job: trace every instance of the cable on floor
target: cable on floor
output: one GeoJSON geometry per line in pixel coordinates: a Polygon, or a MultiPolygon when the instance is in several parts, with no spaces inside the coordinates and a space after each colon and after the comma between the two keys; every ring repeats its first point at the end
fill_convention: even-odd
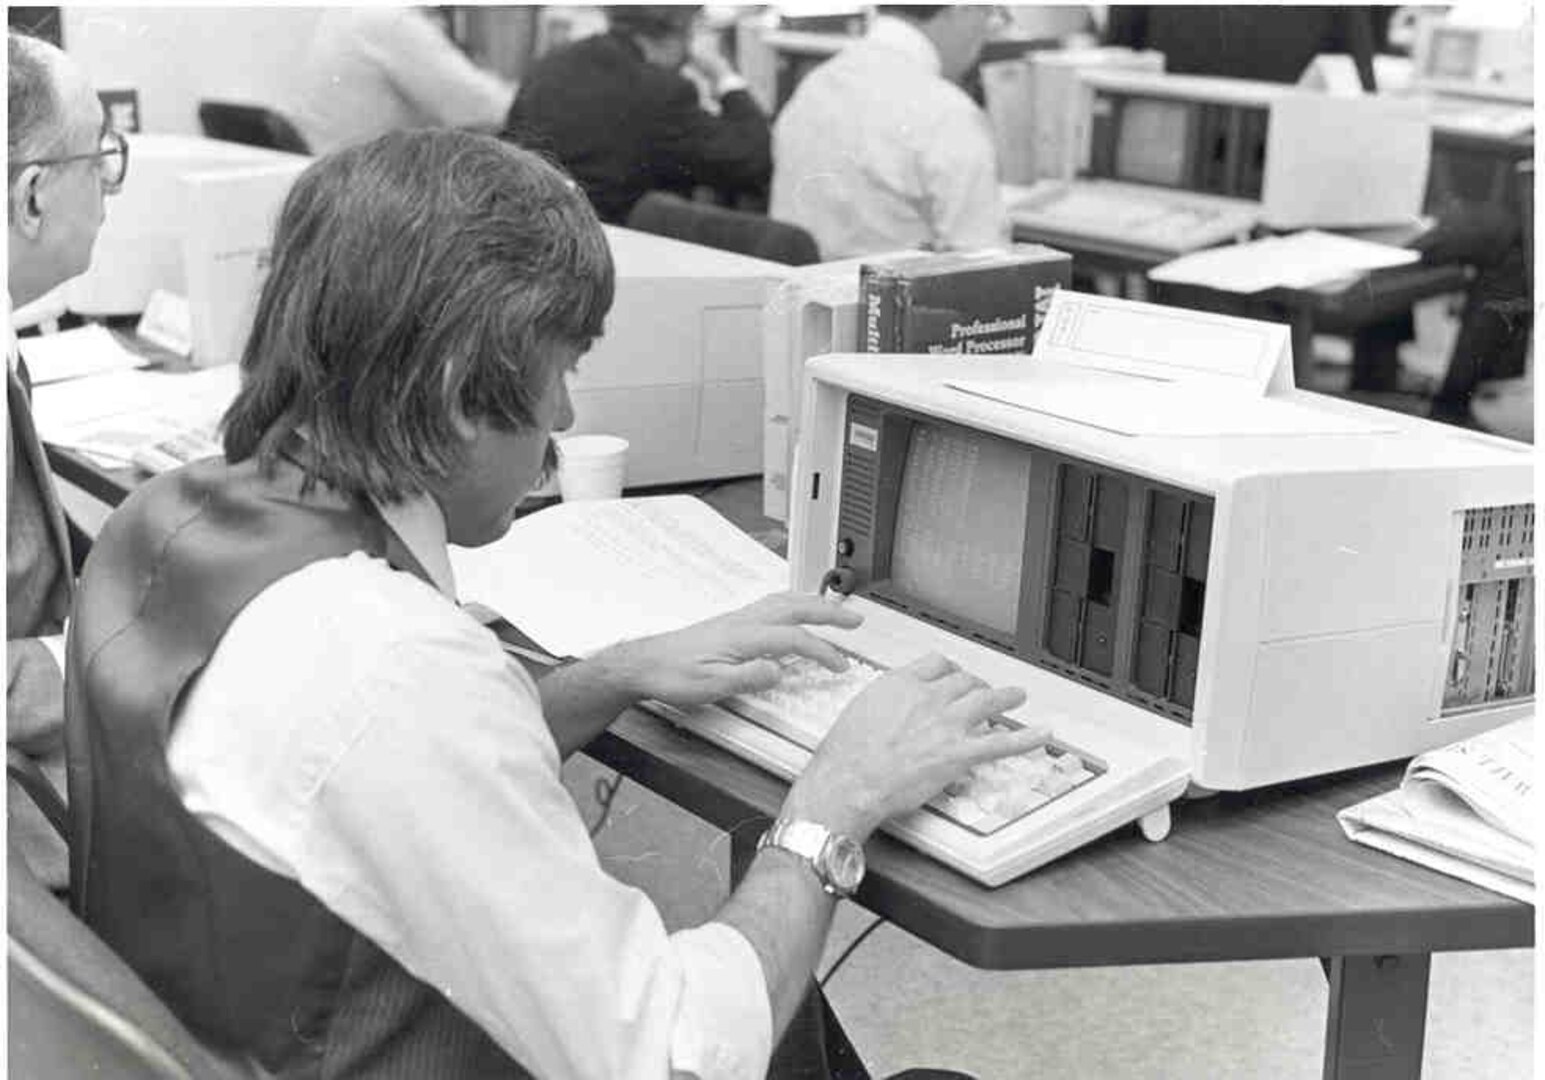
{"type": "Polygon", "coordinates": [[[589,831],[591,838],[597,836],[607,823],[613,804],[624,778],[619,773],[610,780],[604,777],[598,777],[595,781],[593,789],[594,796],[601,809],[600,815],[589,831]]]}

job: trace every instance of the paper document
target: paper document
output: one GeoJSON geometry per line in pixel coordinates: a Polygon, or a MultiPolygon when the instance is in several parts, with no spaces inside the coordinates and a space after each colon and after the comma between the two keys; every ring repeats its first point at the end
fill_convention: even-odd
{"type": "Polygon", "coordinates": [[[459,599],[491,608],[556,656],[588,656],[616,642],[666,632],[742,607],[767,594],[788,589],[788,564],[694,496],[672,495],[633,499],[560,503],[517,520],[504,538],[481,548],[450,548],[459,599]]]}
{"type": "Polygon", "coordinates": [[[1269,390],[1287,390],[1293,386],[1289,329],[1282,325],[1178,308],[1057,290],[1053,297],[1032,354],[1037,361],[1109,371],[1195,386],[1228,387],[1247,396],[1261,396],[1269,390]]]}
{"type": "Polygon", "coordinates": [[[1294,234],[1208,249],[1183,256],[1148,271],[1152,281],[1197,285],[1238,294],[1250,294],[1277,287],[1305,287],[1355,276],[1377,269],[1412,264],[1420,260],[1419,252],[1315,230],[1308,230],[1294,234]]]}
{"type": "Polygon", "coordinates": [[[1349,838],[1521,900],[1533,902],[1536,827],[1532,795],[1534,773],[1532,716],[1413,758],[1398,789],[1342,810],[1337,817],[1349,838]]]}
{"type": "Polygon", "coordinates": [[[93,376],[42,387],[33,396],[33,411],[41,440],[82,452],[109,467],[137,464],[154,471],[220,452],[216,434],[220,420],[239,388],[239,371],[234,364],[187,374],[133,371],[93,376]],[[165,447],[163,457],[152,453],[157,446],[165,447]]]}
{"type": "Polygon", "coordinates": [[[105,326],[95,323],[60,332],[18,339],[17,345],[26,363],[31,382],[34,387],[110,371],[131,369],[144,366],[148,361],[125,348],[105,326]]]}
{"type": "Polygon", "coordinates": [[[946,383],[954,389],[1025,409],[1128,436],[1189,437],[1288,435],[1365,435],[1393,429],[1364,419],[1321,410],[1293,401],[1248,396],[1217,386],[1161,382],[1151,379],[1090,370],[1058,368],[1049,365],[1036,367],[1015,380],[953,380],[946,383]]]}

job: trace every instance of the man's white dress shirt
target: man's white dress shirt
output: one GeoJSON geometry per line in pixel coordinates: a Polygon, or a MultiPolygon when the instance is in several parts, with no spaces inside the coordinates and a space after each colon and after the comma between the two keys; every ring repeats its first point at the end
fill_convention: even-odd
{"type": "Polygon", "coordinates": [[[392,130],[447,126],[497,129],[502,123],[514,97],[516,86],[477,66],[452,43],[428,14],[415,8],[382,5],[324,8],[311,38],[301,53],[288,110],[312,152],[318,154],[369,140],[392,130]]]}
{"type": "Polygon", "coordinates": [[[185,806],[222,838],[268,870],[296,880],[329,909],[464,1011],[525,1067],[542,1078],[739,1078],[765,1075],[771,1051],[771,1012],[760,962],[744,935],[720,922],[668,935],[648,897],[603,872],[577,807],[559,780],[559,758],[533,681],[501,648],[495,636],[456,606],[441,511],[427,498],[383,509],[384,518],[435,579],[440,591],[363,553],[316,562],[269,585],[238,614],[180,708],[167,759],[185,806]]]}
{"type": "Polygon", "coordinates": [[[865,37],[806,75],[776,119],[773,131],[773,173],[770,216],[796,224],[813,234],[826,260],[911,248],[962,249],[1003,246],[1009,239],[1009,223],[999,195],[996,157],[988,119],[963,90],[942,76],[939,56],[931,41],[907,20],[881,15],[865,37]]]}

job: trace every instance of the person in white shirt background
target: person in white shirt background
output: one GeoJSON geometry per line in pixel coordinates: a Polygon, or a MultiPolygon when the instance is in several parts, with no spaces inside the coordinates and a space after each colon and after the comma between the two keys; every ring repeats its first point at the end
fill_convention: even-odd
{"type": "Polygon", "coordinates": [[[882,676],[846,709],[786,798],[777,829],[713,921],[669,935],[649,898],[604,873],[558,767],[632,702],[650,698],[686,707],[776,682],[786,653],[840,669],[844,658],[802,624],[857,625],[859,617],[837,602],[787,593],[675,633],[623,643],[533,681],[457,602],[445,544],[478,545],[498,539],[551,456],[551,435],[574,420],[566,379],[601,328],[615,273],[597,217],[576,185],[536,154],[462,131],[397,132],[319,159],[297,180],[282,211],[243,364],[243,388],[225,419],[226,456],[152,479],[106,523],[83,574],[72,627],[71,768],[92,774],[78,838],[86,916],[197,1033],[280,1072],[309,1053],[374,1063],[350,1077],[521,1075],[511,1061],[539,1077],[752,1077],[766,1074],[773,1046],[806,996],[836,902],[862,878],[862,844],[885,819],[917,807],[977,762],[1028,750],[1040,734],[994,730],[983,721],[1024,701],[1022,690],[989,687],[934,655],[882,676]],[[211,619],[207,599],[249,573],[258,592],[211,619]],[[172,673],[137,649],[162,640],[188,662],[172,673]],[[333,925],[342,928],[307,954],[292,925],[333,925]],[[213,898],[174,891],[157,867],[188,882],[205,872],[213,898]],[[345,955],[384,982],[381,994],[336,970],[345,955]],[[287,546],[301,552],[294,571],[251,570],[287,546]],[[164,756],[165,769],[117,769],[118,754],[164,756]],[[333,535],[340,527],[341,556],[313,557],[310,536],[333,535]],[[148,669],[168,685],[143,689],[113,672],[148,669]],[[472,1061],[464,1029],[470,1020],[493,1049],[472,1061]],[[298,918],[277,918],[257,894],[300,905],[298,918]],[[341,260],[372,268],[330,288],[341,260]],[[379,1019],[367,1024],[308,1023],[338,1014],[379,1019]],[[244,989],[228,1006],[205,1000],[234,984],[244,989]],[[205,637],[190,654],[186,626],[205,637]]]}
{"type": "Polygon", "coordinates": [[[1004,246],[1010,240],[1008,219],[999,194],[996,155],[987,116],[956,83],[974,63],[997,18],[996,9],[979,5],[882,5],[867,35],[812,71],[800,83],[774,122],[770,215],[809,230],[826,260],[918,247],[941,250],[1004,246]]]}
{"type": "MultiPolygon", "coordinates": [[[[120,135],[107,129],[102,106],[81,68],[60,50],[43,41],[11,31],[8,35],[8,304],[6,326],[8,425],[6,448],[7,526],[7,753],[34,761],[63,796],[63,630],[73,582],[73,561],[67,527],[31,416],[29,388],[20,371],[9,319],[11,305],[25,305],[86,270],[105,211],[105,197],[120,188],[127,168],[127,148],[120,135]]],[[[29,797],[12,781],[8,781],[9,840],[43,884],[58,890],[66,885],[67,869],[64,844],[29,797]]]]}
{"type": "Polygon", "coordinates": [[[451,126],[491,132],[498,128],[515,95],[516,85],[478,66],[458,49],[431,15],[420,8],[370,4],[324,8],[302,53],[286,110],[314,154],[369,140],[388,131],[433,126],[451,126]]]}

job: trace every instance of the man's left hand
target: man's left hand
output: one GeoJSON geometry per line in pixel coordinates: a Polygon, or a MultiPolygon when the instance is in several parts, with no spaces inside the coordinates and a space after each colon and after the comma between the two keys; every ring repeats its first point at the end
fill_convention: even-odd
{"type": "Polygon", "coordinates": [[[616,645],[595,657],[622,672],[637,696],[680,707],[705,704],[730,695],[769,689],[781,678],[780,657],[794,655],[808,658],[836,672],[845,669],[848,660],[836,646],[804,628],[808,625],[827,625],[851,629],[862,623],[862,616],[833,600],[792,593],[772,594],[743,608],[676,631],[616,645]]]}

